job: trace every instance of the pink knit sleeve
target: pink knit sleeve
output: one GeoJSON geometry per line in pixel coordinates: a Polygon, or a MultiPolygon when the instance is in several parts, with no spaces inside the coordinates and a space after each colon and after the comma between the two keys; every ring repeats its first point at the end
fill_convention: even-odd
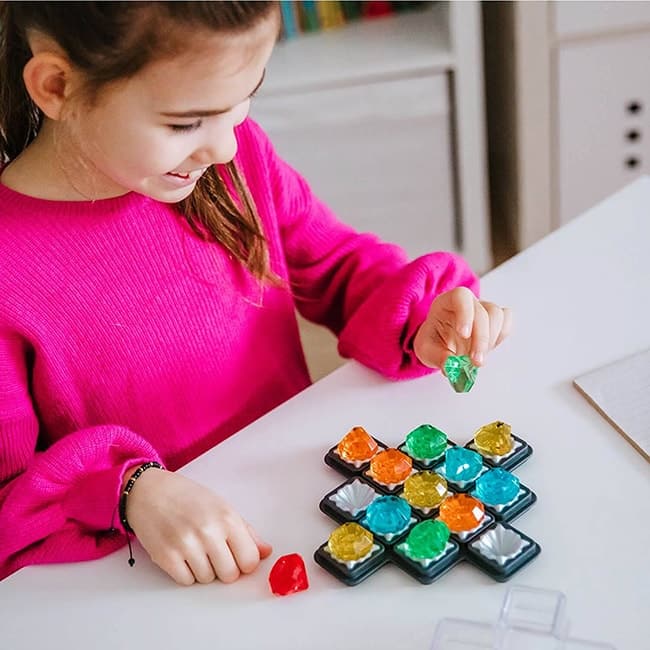
{"type": "Polygon", "coordinates": [[[116,426],[99,426],[72,432],[44,451],[36,451],[39,432],[39,424],[28,392],[28,378],[25,361],[26,343],[19,336],[0,328],[0,580],[25,565],[95,559],[115,550],[125,543],[125,537],[116,508],[124,472],[133,465],[152,460],[160,460],[154,449],[142,438],[125,428],[116,426]]]}
{"type": "Polygon", "coordinates": [[[399,379],[419,376],[432,372],[415,358],[412,347],[413,339],[435,296],[463,285],[478,293],[478,280],[464,260],[455,254],[443,252],[432,253],[409,262],[402,248],[380,241],[375,235],[359,233],[338,221],[331,211],[312,193],[306,181],[275,154],[271,145],[258,127],[253,124],[251,128],[265,153],[291,284],[298,309],[308,319],[326,326],[339,336],[339,351],[342,356],[352,358],[390,378],[399,379]]]}

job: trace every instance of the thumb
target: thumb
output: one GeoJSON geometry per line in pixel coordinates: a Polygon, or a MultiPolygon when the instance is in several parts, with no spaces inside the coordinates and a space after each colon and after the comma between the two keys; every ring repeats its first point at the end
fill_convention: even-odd
{"type": "Polygon", "coordinates": [[[268,557],[273,552],[272,546],[260,538],[260,537],[253,527],[247,523],[247,527],[250,534],[258,549],[260,555],[260,559],[264,559],[268,557]]]}

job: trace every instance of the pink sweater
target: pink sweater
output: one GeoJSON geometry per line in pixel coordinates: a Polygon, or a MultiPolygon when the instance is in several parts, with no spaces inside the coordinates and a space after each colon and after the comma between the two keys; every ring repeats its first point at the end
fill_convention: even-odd
{"type": "Polygon", "coordinates": [[[0,579],[28,564],[87,560],[100,557],[121,547],[127,541],[116,511],[123,474],[131,465],[156,459],[172,471],[179,468],[310,384],[299,338],[295,310],[339,335],[339,351],[393,379],[414,377],[429,372],[415,360],[410,344],[435,295],[460,285],[477,290],[477,280],[462,260],[448,253],[432,253],[409,263],[401,249],[341,224],[311,192],[304,180],[276,155],[261,129],[249,120],[238,128],[239,162],[263,222],[273,269],[292,289],[268,288],[262,290],[220,246],[199,241],[173,207],[134,193],[95,202],[57,202],[28,197],[0,185],[0,579]]]}

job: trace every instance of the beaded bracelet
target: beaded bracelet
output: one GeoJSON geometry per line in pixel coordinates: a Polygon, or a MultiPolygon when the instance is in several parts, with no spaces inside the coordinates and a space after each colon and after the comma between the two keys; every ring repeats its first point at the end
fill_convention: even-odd
{"type": "Polygon", "coordinates": [[[135,533],[128,522],[126,515],[126,510],[127,498],[132,488],[136,481],[146,470],[151,468],[164,469],[160,463],[154,461],[150,461],[139,466],[137,470],[135,471],[126,484],[120,497],[119,506],[119,514],[120,520],[124,528],[127,533],[135,533]]]}

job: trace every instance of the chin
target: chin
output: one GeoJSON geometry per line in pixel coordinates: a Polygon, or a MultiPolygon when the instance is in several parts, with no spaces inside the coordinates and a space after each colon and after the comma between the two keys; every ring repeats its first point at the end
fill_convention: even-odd
{"type": "Polygon", "coordinates": [[[164,189],[166,190],[145,188],[140,190],[141,193],[153,199],[163,203],[177,203],[188,197],[193,191],[196,185],[196,183],[187,187],[172,189],[164,189]]]}

